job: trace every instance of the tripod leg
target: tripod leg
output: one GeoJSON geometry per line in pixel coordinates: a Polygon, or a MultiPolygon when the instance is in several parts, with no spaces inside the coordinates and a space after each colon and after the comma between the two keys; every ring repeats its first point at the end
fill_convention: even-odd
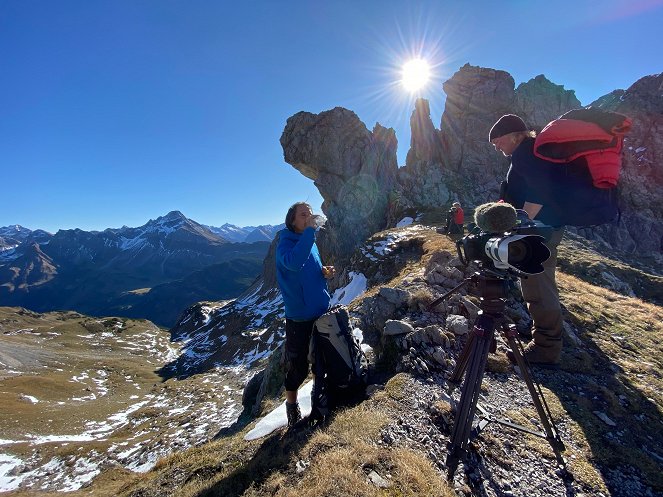
{"type": "Polygon", "coordinates": [[[549,416],[549,411],[541,390],[536,388],[534,380],[532,378],[530,369],[522,354],[520,345],[516,340],[517,332],[514,325],[509,326],[505,324],[503,327],[503,334],[513,353],[514,357],[529,391],[543,427],[546,437],[554,451],[556,458],[560,463],[565,464],[559,451],[564,449],[564,445],[555,427],[551,416],[549,416]]]}
{"type": "Polygon", "coordinates": [[[480,317],[472,331],[472,348],[468,351],[467,366],[467,373],[464,381],[452,431],[446,463],[448,472],[447,477],[451,481],[460,461],[465,455],[469,441],[470,434],[475,413],[488,354],[493,340],[494,326],[493,319],[485,315],[480,317]]]}
{"type": "Polygon", "coordinates": [[[462,377],[466,370],[468,362],[472,353],[476,339],[474,330],[470,335],[459,357],[458,361],[454,370],[448,381],[452,384],[456,385],[460,384],[462,377]]]}

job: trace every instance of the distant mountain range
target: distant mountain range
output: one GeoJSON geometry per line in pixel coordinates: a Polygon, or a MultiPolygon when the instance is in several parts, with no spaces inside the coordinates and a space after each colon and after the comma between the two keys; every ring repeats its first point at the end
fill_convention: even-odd
{"type": "MultiPolygon", "coordinates": [[[[271,242],[278,231],[285,227],[284,223],[277,225],[271,225],[249,226],[241,227],[228,223],[218,227],[206,225],[200,225],[227,241],[235,243],[252,243],[258,241],[266,241],[271,242]]],[[[34,230],[18,225],[10,225],[12,226],[0,227],[0,259],[3,253],[27,241],[33,241],[39,243],[46,243],[54,235],[44,230],[38,229],[34,230]]],[[[119,230],[131,229],[124,227],[119,230]]]]}
{"type": "Polygon", "coordinates": [[[284,223],[276,226],[268,225],[238,227],[238,226],[226,223],[220,227],[204,226],[214,233],[229,241],[234,242],[252,243],[258,241],[271,241],[277,232],[285,227],[284,223]]]}
{"type": "Polygon", "coordinates": [[[268,225],[242,228],[228,224],[218,228],[205,226],[187,218],[180,211],[174,211],[136,228],[125,227],[101,231],[61,230],[54,234],[39,230],[31,230],[17,225],[0,228],[0,306],[21,306],[35,311],[72,310],[92,315],[112,315],[148,319],[158,324],[168,326],[173,325],[180,313],[193,303],[233,298],[249,287],[259,274],[271,240],[281,227],[268,225]]]}

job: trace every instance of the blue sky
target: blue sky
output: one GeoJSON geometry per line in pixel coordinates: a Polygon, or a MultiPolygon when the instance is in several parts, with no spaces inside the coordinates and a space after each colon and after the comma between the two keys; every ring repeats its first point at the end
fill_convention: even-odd
{"type": "Polygon", "coordinates": [[[399,84],[401,66],[412,57],[425,57],[433,67],[434,79],[421,93],[430,100],[433,122],[438,126],[445,105],[441,84],[465,63],[509,71],[518,84],[541,74],[575,92],[583,104],[663,69],[663,0],[526,2],[394,1],[190,1],[0,0],[0,226],[15,224],[52,231],[67,228],[97,229],[139,225],[175,209],[196,221],[217,226],[227,222],[239,225],[278,224],[291,203],[303,199],[318,207],[322,201],[313,183],[284,162],[279,140],[288,117],[301,110],[317,113],[340,105],[355,111],[370,130],[378,122],[397,131],[399,164],[403,164],[409,145],[409,121],[414,99],[399,84]]]}

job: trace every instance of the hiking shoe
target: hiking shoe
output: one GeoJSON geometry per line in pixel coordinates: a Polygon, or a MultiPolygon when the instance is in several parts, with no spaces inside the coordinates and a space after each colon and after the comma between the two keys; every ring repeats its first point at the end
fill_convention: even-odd
{"type": "Polygon", "coordinates": [[[288,423],[288,427],[291,428],[293,427],[302,419],[301,412],[298,402],[292,403],[286,402],[286,411],[288,423]]]}
{"type": "MultiPolygon", "coordinates": [[[[523,356],[530,365],[536,365],[546,367],[555,367],[559,366],[561,350],[550,347],[543,347],[532,342],[524,347],[524,352],[523,356]]],[[[506,354],[508,359],[513,365],[517,365],[515,356],[510,349],[506,354]]]]}

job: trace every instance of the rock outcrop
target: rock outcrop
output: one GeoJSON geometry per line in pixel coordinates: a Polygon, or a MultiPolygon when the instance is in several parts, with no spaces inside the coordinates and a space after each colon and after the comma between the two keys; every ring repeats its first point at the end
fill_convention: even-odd
{"type": "Polygon", "coordinates": [[[563,86],[554,84],[543,75],[539,75],[525,83],[520,84],[515,91],[515,109],[509,112],[523,116],[532,129],[540,130],[548,123],[567,111],[572,109],[581,107],[581,102],[577,99],[573,90],[565,90],[563,86]]]}
{"type": "Polygon", "coordinates": [[[425,116],[429,102],[419,100],[412,118],[412,148],[409,153],[406,167],[399,169],[399,176],[403,191],[413,205],[424,208],[443,206],[457,199],[465,205],[476,205],[497,198],[500,182],[504,177],[509,163],[507,159],[498,155],[488,141],[489,128],[501,116],[508,113],[517,113],[534,129],[540,129],[551,120],[571,109],[581,107],[573,92],[551,82],[541,75],[515,88],[514,79],[505,71],[471,66],[467,63],[442,86],[447,96],[440,132],[425,125],[425,116]],[[433,146],[433,132],[437,138],[437,149],[429,151],[433,146]]]}
{"type": "Polygon", "coordinates": [[[385,227],[389,195],[395,184],[397,170],[396,149],[397,143],[394,130],[385,128],[377,124],[371,133],[355,113],[349,110],[338,107],[319,114],[299,112],[288,119],[280,141],[283,148],[285,161],[314,182],[324,200],[322,209],[329,219],[326,232],[321,241],[321,249],[330,256],[348,254],[359,242],[363,242],[368,236],[385,227]]]}
{"type": "Polygon", "coordinates": [[[590,105],[625,114],[633,119],[632,131],[625,138],[624,145],[622,174],[620,180],[620,204],[622,216],[619,226],[604,226],[594,229],[588,233],[584,230],[580,230],[580,234],[589,238],[604,240],[612,246],[628,252],[636,251],[642,254],[663,255],[663,196],[660,191],[663,184],[663,73],[642,78],[625,91],[619,90],[605,96],[590,105]]]}
{"type": "MultiPolygon", "coordinates": [[[[411,145],[404,168],[396,168],[396,139],[392,131],[377,124],[372,134],[350,110],[338,108],[317,115],[301,112],[289,119],[281,139],[286,161],[314,181],[324,198],[323,209],[331,221],[327,235],[329,248],[337,255],[344,256],[369,235],[397,220],[394,207],[418,210],[447,207],[456,199],[469,208],[498,198],[500,185],[509,166],[509,160],[497,153],[488,141],[489,128],[502,114],[513,113],[520,115],[531,129],[539,130],[552,120],[581,105],[574,93],[540,75],[516,87],[512,76],[503,71],[466,64],[445,83],[446,103],[439,130],[432,123],[428,100],[417,99],[410,121],[412,130],[411,145]]],[[[590,230],[575,230],[587,238],[605,242],[617,249],[660,255],[663,245],[663,198],[659,193],[663,178],[663,100],[661,74],[642,78],[627,90],[617,90],[597,100],[591,105],[623,113],[633,119],[633,128],[625,142],[623,173],[620,182],[622,221],[618,226],[604,226],[590,230]]]]}
{"type": "Polygon", "coordinates": [[[430,116],[430,108],[429,103],[426,99],[418,98],[415,103],[415,109],[412,114],[410,119],[411,135],[411,141],[410,148],[407,155],[406,164],[413,164],[417,162],[428,162],[443,163],[445,156],[444,149],[439,131],[435,127],[430,116]]]}

